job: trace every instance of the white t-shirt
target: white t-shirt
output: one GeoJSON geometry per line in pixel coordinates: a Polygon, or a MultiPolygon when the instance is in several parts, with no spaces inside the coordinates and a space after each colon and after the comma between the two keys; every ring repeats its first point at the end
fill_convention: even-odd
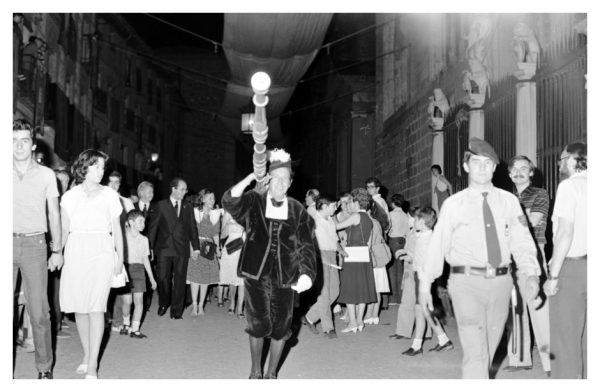
{"type": "Polygon", "coordinates": [[[324,218],[321,214],[317,213],[314,217],[315,223],[315,235],[317,239],[318,244],[321,251],[336,251],[337,249],[338,237],[336,233],[336,228],[335,223],[331,217],[324,218]]]}
{"type": "Polygon", "coordinates": [[[574,223],[573,241],[566,257],[577,257],[587,255],[587,172],[583,172],[574,174],[560,183],[557,189],[554,208],[552,216],[553,228],[553,235],[555,240],[558,224],[559,217],[574,223]]]}

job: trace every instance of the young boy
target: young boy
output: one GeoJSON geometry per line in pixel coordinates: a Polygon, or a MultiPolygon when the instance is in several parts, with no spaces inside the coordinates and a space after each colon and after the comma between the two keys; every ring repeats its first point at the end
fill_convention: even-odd
{"type": "Polygon", "coordinates": [[[414,252],[407,251],[407,259],[412,259],[414,272],[416,297],[417,299],[415,306],[415,337],[410,348],[402,353],[403,355],[412,356],[423,353],[422,344],[426,326],[426,322],[433,329],[438,339],[438,344],[429,350],[438,352],[450,350],[454,348],[452,343],[445,333],[438,319],[432,314],[424,312],[418,300],[418,290],[420,278],[425,260],[431,237],[433,233],[432,229],[436,222],[437,215],[434,209],[430,207],[423,207],[416,211],[415,221],[416,239],[414,252]]]}
{"type": "Polygon", "coordinates": [[[127,219],[126,238],[128,246],[128,259],[129,267],[128,269],[131,289],[131,293],[123,295],[123,309],[124,329],[129,330],[130,337],[139,339],[148,337],[139,331],[143,308],[143,297],[146,290],[146,278],[144,273],[144,269],[148,275],[152,290],[156,289],[157,285],[152,273],[149,261],[149,248],[148,239],[140,232],[144,230],[145,224],[145,219],[142,212],[134,209],[127,214],[127,219]],[[134,308],[133,319],[130,330],[129,328],[130,311],[133,297],[134,308]]]}
{"type": "Polygon", "coordinates": [[[303,322],[309,327],[312,332],[318,334],[315,323],[321,320],[322,327],[324,335],[330,339],[337,337],[334,327],[331,309],[331,307],[339,294],[339,273],[336,258],[336,251],[346,255],[338,240],[335,223],[332,218],[337,208],[337,201],[330,196],[326,195],[320,195],[315,204],[317,213],[313,216],[315,222],[315,234],[320,250],[323,272],[323,284],[321,292],[316,302],[309,310],[303,318],[303,322]]]}

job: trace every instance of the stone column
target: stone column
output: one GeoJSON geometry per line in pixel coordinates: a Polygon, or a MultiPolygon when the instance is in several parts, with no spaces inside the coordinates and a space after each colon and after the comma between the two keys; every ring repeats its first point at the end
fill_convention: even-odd
{"type": "Polygon", "coordinates": [[[536,73],[536,70],[539,62],[540,48],[534,32],[528,25],[523,22],[518,22],[513,29],[513,48],[517,61],[517,69],[513,74],[518,80],[516,87],[516,140],[515,151],[517,155],[526,155],[533,163],[537,162],[536,152],[537,148],[536,95],[536,84],[532,80],[536,73]]]}
{"type": "Polygon", "coordinates": [[[517,155],[524,155],[531,159],[533,163],[537,161],[536,153],[537,149],[537,132],[536,109],[536,83],[531,81],[521,81],[516,84],[517,93],[516,96],[516,143],[515,150],[517,155]]]}

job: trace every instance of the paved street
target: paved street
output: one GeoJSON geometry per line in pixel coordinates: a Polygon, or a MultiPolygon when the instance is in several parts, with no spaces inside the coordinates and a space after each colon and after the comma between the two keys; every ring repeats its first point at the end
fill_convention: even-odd
{"type": "MultiPolygon", "coordinates": [[[[109,337],[100,362],[99,377],[111,379],[247,379],[250,367],[250,359],[247,336],[244,332],[245,321],[228,315],[227,308],[218,308],[215,302],[206,306],[206,316],[192,318],[188,307],[182,321],[156,316],[156,300],[142,327],[142,331],[148,335],[148,339],[138,340],[112,332],[109,337]]],[[[389,340],[387,336],[394,333],[397,306],[391,306],[389,310],[382,312],[380,326],[368,326],[359,334],[340,334],[338,339],[329,340],[322,335],[314,335],[305,326],[292,338],[289,351],[279,373],[280,379],[451,379],[460,378],[461,350],[455,323],[451,322],[446,329],[456,348],[452,351],[434,354],[426,352],[437,342],[425,341],[425,355],[409,358],[400,354],[410,346],[409,340],[389,340]]],[[[84,377],[74,373],[82,357],[81,347],[74,323],[70,323],[71,338],[58,340],[54,376],[58,379],[79,379],[84,377]]],[[[496,378],[547,378],[540,364],[538,353],[534,352],[533,370],[509,374],[502,369],[506,364],[506,358],[500,358],[496,378]]],[[[34,365],[34,354],[18,353],[13,376],[18,379],[35,378],[37,374],[34,365]]],[[[343,329],[344,323],[336,318],[337,330],[343,329]]]]}

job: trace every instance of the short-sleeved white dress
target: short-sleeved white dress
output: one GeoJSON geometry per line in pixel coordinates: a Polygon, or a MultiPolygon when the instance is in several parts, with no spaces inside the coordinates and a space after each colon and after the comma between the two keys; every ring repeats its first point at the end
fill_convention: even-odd
{"type": "Polygon", "coordinates": [[[105,312],[116,261],[114,242],[111,236],[111,221],[120,215],[122,209],[117,192],[105,186],[97,195],[90,197],[86,195],[81,185],[77,185],[63,195],[60,206],[65,209],[70,219],[69,232],[64,255],[65,262],[62,271],[59,298],[62,311],[66,313],[74,312],[78,313],[105,312]]]}

